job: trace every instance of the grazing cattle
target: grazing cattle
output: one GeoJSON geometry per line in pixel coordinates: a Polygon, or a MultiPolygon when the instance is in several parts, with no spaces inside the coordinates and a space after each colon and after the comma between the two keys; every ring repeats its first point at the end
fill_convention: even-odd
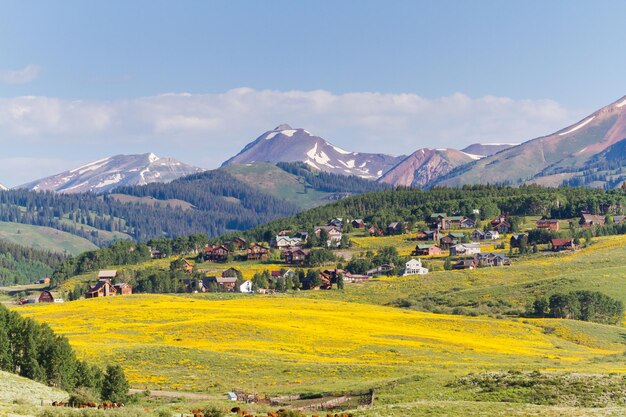
{"type": "Polygon", "coordinates": [[[239,413],[241,410],[241,408],[239,407],[233,407],[231,410],[232,413],[239,413]]]}

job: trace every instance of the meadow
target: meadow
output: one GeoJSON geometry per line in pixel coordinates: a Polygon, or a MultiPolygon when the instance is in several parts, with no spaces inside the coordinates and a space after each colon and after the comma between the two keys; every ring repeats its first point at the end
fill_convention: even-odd
{"type": "MultiPolygon", "coordinates": [[[[602,376],[617,375],[618,386],[610,398],[619,398],[626,371],[626,333],[623,327],[568,320],[519,317],[536,297],[578,289],[596,290],[626,302],[626,236],[596,237],[592,244],[579,251],[559,253],[543,252],[513,258],[513,266],[460,271],[437,271],[426,276],[382,277],[359,284],[347,284],[344,291],[302,291],[273,295],[252,295],[215,293],[172,295],[138,295],[78,301],[64,304],[22,306],[16,311],[51,325],[54,330],[67,336],[81,358],[103,365],[110,363],[122,364],[134,388],[208,393],[219,398],[234,387],[264,394],[314,394],[376,389],[376,406],[358,413],[362,417],[441,415],[565,415],[624,415],[624,405],[602,400],[602,385],[597,382],[602,376]],[[585,385],[593,387],[590,404],[572,405],[570,391],[542,396],[525,389],[498,388],[489,396],[474,387],[454,385],[458,378],[495,372],[521,372],[554,375],[552,383],[570,375],[583,375],[585,385]]],[[[263,269],[280,269],[280,264],[235,262],[223,265],[200,264],[218,270],[231,266],[240,267],[246,278],[263,269]]],[[[353,251],[374,250],[396,241],[401,246],[407,237],[394,236],[385,238],[362,238],[353,251]]],[[[158,266],[167,268],[171,260],[163,259],[132,267],[158,266]]],[[[73,278],[73,283],[96,279],[94,273],[73,278]]]]}
{"type": "Polygon", "coordinates": [[[97,249],[97,246],[86,239],[55,229],[47,227],[8,222],[0,222],[0,239],[25,246],[31,247],[42,250],[46,250],[54,252],[65,253],[72,255],[76,255],[89,250],[97,249]]]}

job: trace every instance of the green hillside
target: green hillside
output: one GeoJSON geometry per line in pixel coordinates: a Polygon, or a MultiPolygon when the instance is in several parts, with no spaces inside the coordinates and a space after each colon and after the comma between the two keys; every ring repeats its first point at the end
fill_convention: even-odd
{"type": "Polygon", "coordinates": [[[316,171],[302,163],[255,163],[253,164],[237,164],[229,165],[221,169],[227,172],[239,180],[253,187],[271,195],[297,205],[303,209],[307,209],[323,205],[355,194],[386,189],[388,186],[353,176],[348,176],[316,171]]]}
{"type": "Polygon", "coordinates": [[[257,163],[255,164],[229,165],[223,169],[239,180],[255,188],[274,196],[288,201],[295,204],[304,209],[310,208],[322,205],[329,202],[336,193],[332,193],[315,190],[309,187],[295,175],[289,173],[270,163],[257,163]]]}
{"type": "Polygon", "coordinates": [[[97,246],[88,240],[63,231],[47,227],[8,222],[0,222],[0,239],[21,245],[38,249],[61,253],[66,253],[72,255],[76,255],[89,250],[97,249],[97,246]]]}

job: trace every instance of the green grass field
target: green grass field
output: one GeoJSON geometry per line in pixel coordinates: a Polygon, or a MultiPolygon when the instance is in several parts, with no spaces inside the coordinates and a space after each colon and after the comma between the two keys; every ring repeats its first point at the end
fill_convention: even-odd
{"type": "Polygon", "coordinates": [[[273,164],[269,163],[256,163],[254,164],[236,164],[227,166],[225,170],[236,178],[248,184],[252,184],[263,191],[276,197],[284,199],[299,206],[303,209],[313,208],[329,202],[329,197],[334,194],[315,190],[308,189],[304,193],[304,186],[298,181],[298,177],[284,171],[273,164]]]}
{"type": "Polygon", "coordinates": [[[97,249],[97,246],[86,239],[55,229],[49,227],[28,225],[19,223],[4,222],[0,222],[0,239],[25,246],[43,250],[76,255],[89,250],[97,249]]]}

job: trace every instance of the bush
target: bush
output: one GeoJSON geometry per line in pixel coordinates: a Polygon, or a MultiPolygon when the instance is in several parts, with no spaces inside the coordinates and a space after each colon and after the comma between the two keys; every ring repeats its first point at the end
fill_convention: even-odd
{"type": "Polygon", "coordinates": [[[219,408],[215,406],[207,406],[203,411],[204,417],[221,417],[225,416],[225,413],[219,408]]]}

